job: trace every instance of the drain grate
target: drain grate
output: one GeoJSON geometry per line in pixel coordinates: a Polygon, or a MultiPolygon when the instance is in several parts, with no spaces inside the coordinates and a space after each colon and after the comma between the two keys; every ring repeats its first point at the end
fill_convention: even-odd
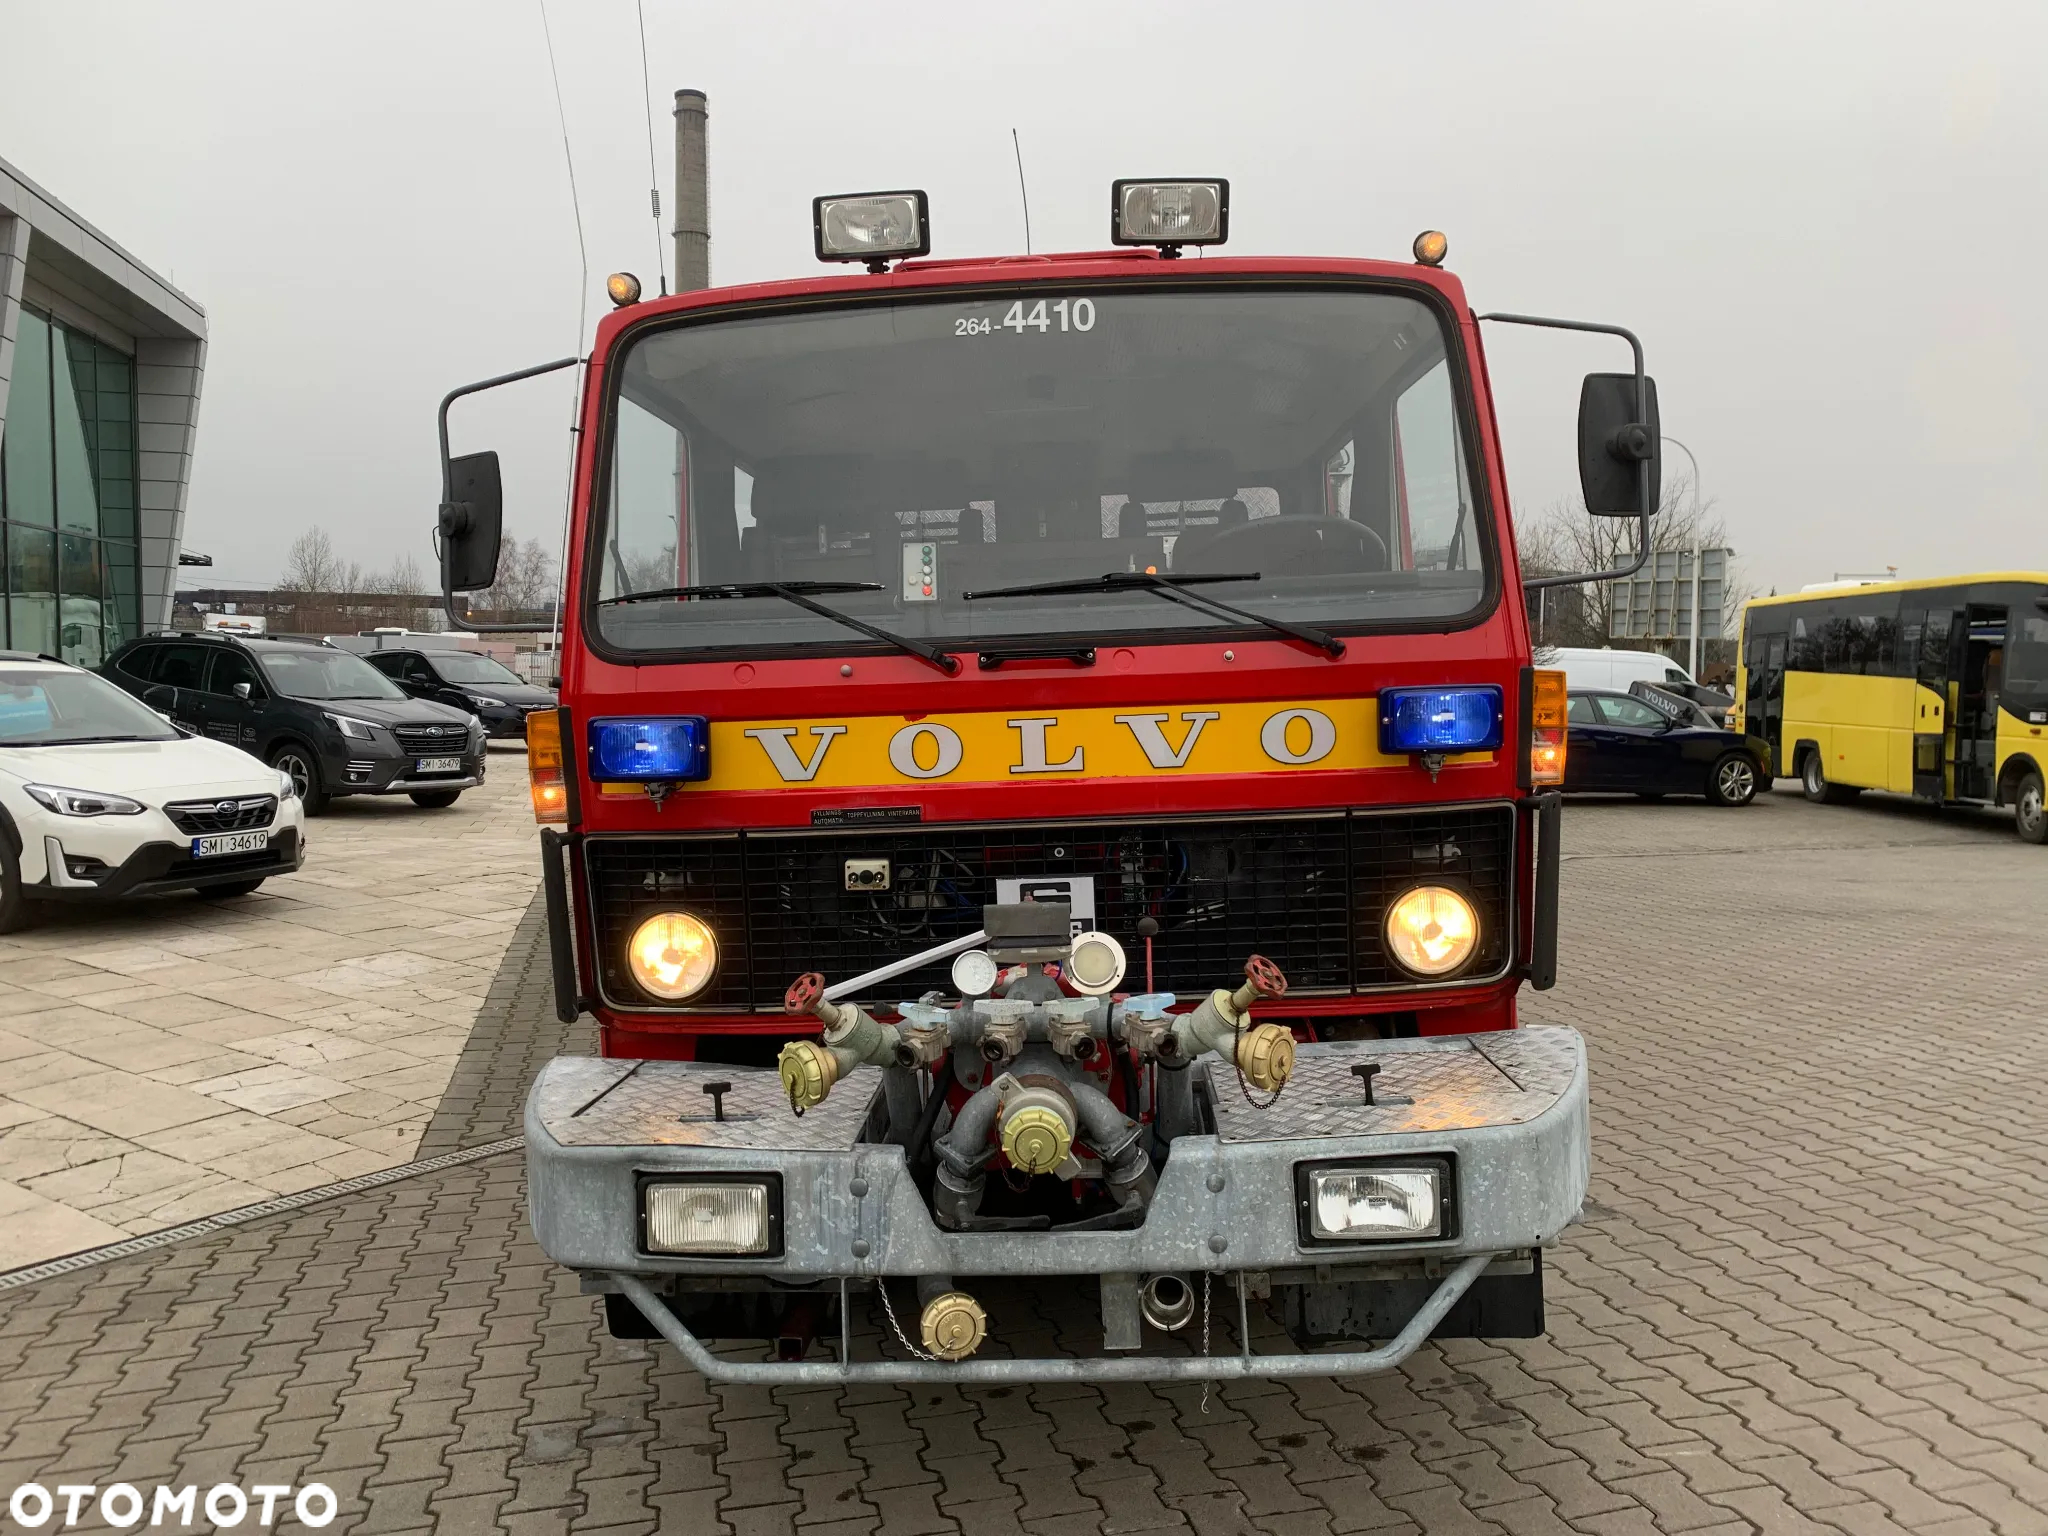
{"type": "Polygon", "coordinates": [[[273,1216],[286,1214],[329,1200],[523,1149],[523,1136],[516,1136],[477,1147],[457,1151],[243,1207],[198,1220],[0,1273],[0,1291],[10,1290],[273,1216]]]}

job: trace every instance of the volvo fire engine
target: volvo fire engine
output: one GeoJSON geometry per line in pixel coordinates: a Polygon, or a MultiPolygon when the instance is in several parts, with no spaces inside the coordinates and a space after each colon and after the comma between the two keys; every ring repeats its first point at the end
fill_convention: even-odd
{"type": "Polygon", "coordinates": [[[936,260],[922,191],[819,197],[812,210],[820,277],[650,297],[621,273],[590,353],[456,389],[443,404],[442,576],[449,609],[494,578],[503,510],[496,454],[449,454],[449,409],[467,395],[566,366],[582,369],[561,629],[561,705],[527,722],[558,1015],[596,1019],[601,1051],[547,1063],[524,1111],[533,1231],[626,1336],[667,1339],[710,1379],[760,1382],[1154,1380],[1353,1374],[1392,1367],[1429,1337],[1541,1334],[1545,1253],[1579,1214],[1588,1179],[1587,1056],[1575,1031],[1521,1018],[1522,995],[1554,981],[1564,677],[1534,668],[1480,321],[1602,332],[1633,348],[1633,368],[1585,379],[1578,433],[1588,509],[1647,523],[1657,484],[1656,400],[1634,337],[1620,327],[1472,311],[1433,230],[1406,261],[1221,256],[1230,221],[1225,180],[1117,181],[1107,251],[936,260]],[[1045,1358],[1012,1347],[1000,1298],[1020,1278],[1099,1305],[1099,1348],[1045,1358]]]}

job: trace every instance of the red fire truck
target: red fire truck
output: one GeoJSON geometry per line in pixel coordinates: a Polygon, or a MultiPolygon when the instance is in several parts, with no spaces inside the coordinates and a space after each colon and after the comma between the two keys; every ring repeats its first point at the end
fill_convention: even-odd
{"type": "Polygon", "coordinates": [[[1635,348],[1633,371],[1588,377],[1580,400],[1581,476],[1593,511],[1643,519],[1656,500],[1656,401],[1633,337],[1616,327],[1473,313],[1433,231],[1404,263],[1327,258],[1176,259],[1228,236],[1225,181],[1116,182],[1109,251],[934,260],[922,192],[818,198],[813,233],[828,276],[648,298],[622,273],[590,354],[457,389],[443,405],[442,565],[448,598],[491,582],[502,520],[496,455],[447,456],[449,406],[464,395],[558,367],[584,367],[562,620],[561,708],[528,718],[558,1013],[598,1020],[601,1054],[554,1059],[532,1085],[525,1126],[534,1232],[628,1336],[666,1338],[711,1378],[771,1382],[1137,1380],[1354,1373],[1395,1365],[1427,1337],[1540,1334],[1544,1250],[1577,1215],[1587,1186],[1587,1065],[1577,1033],[1518,1019],[1518,994],[1554,977],[1564,679],[1534,667],[1478,321],[1608,332],[1635,348]],[[1004,1344],[1004,1280],[1099,1294],[1099,1352],[1023,1359],[1004,1344]],[[1253,1348],[1266,1319],[1298,1348],[1253,1348]]]}

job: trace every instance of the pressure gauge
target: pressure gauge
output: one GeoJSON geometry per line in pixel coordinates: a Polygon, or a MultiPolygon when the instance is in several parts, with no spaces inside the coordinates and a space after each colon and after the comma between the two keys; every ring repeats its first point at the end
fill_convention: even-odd
{"type": "Polygon", "coordinates": [[[1000,969],[986,950],[969,950],[960,953],[951,964],[951,980],[962,998],[972,998],[986,995],[994,989],[1000,969]]]}

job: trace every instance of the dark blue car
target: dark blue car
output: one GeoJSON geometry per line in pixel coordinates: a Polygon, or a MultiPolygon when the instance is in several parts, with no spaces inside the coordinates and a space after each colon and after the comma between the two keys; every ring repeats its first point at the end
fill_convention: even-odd
{"type": "Polygon", "coordinates": [[[1763,741],[1717,727],[1692,701],[1640,683],[1632,692],[1576,691],[1568,695],[1568,745],[1564,788],[1566,792],[1631,793],[1653,798],[1665,795],[1703,795],[1716,805],[1748,805],[1766,780],[1767,747],[1763,741]]]}

